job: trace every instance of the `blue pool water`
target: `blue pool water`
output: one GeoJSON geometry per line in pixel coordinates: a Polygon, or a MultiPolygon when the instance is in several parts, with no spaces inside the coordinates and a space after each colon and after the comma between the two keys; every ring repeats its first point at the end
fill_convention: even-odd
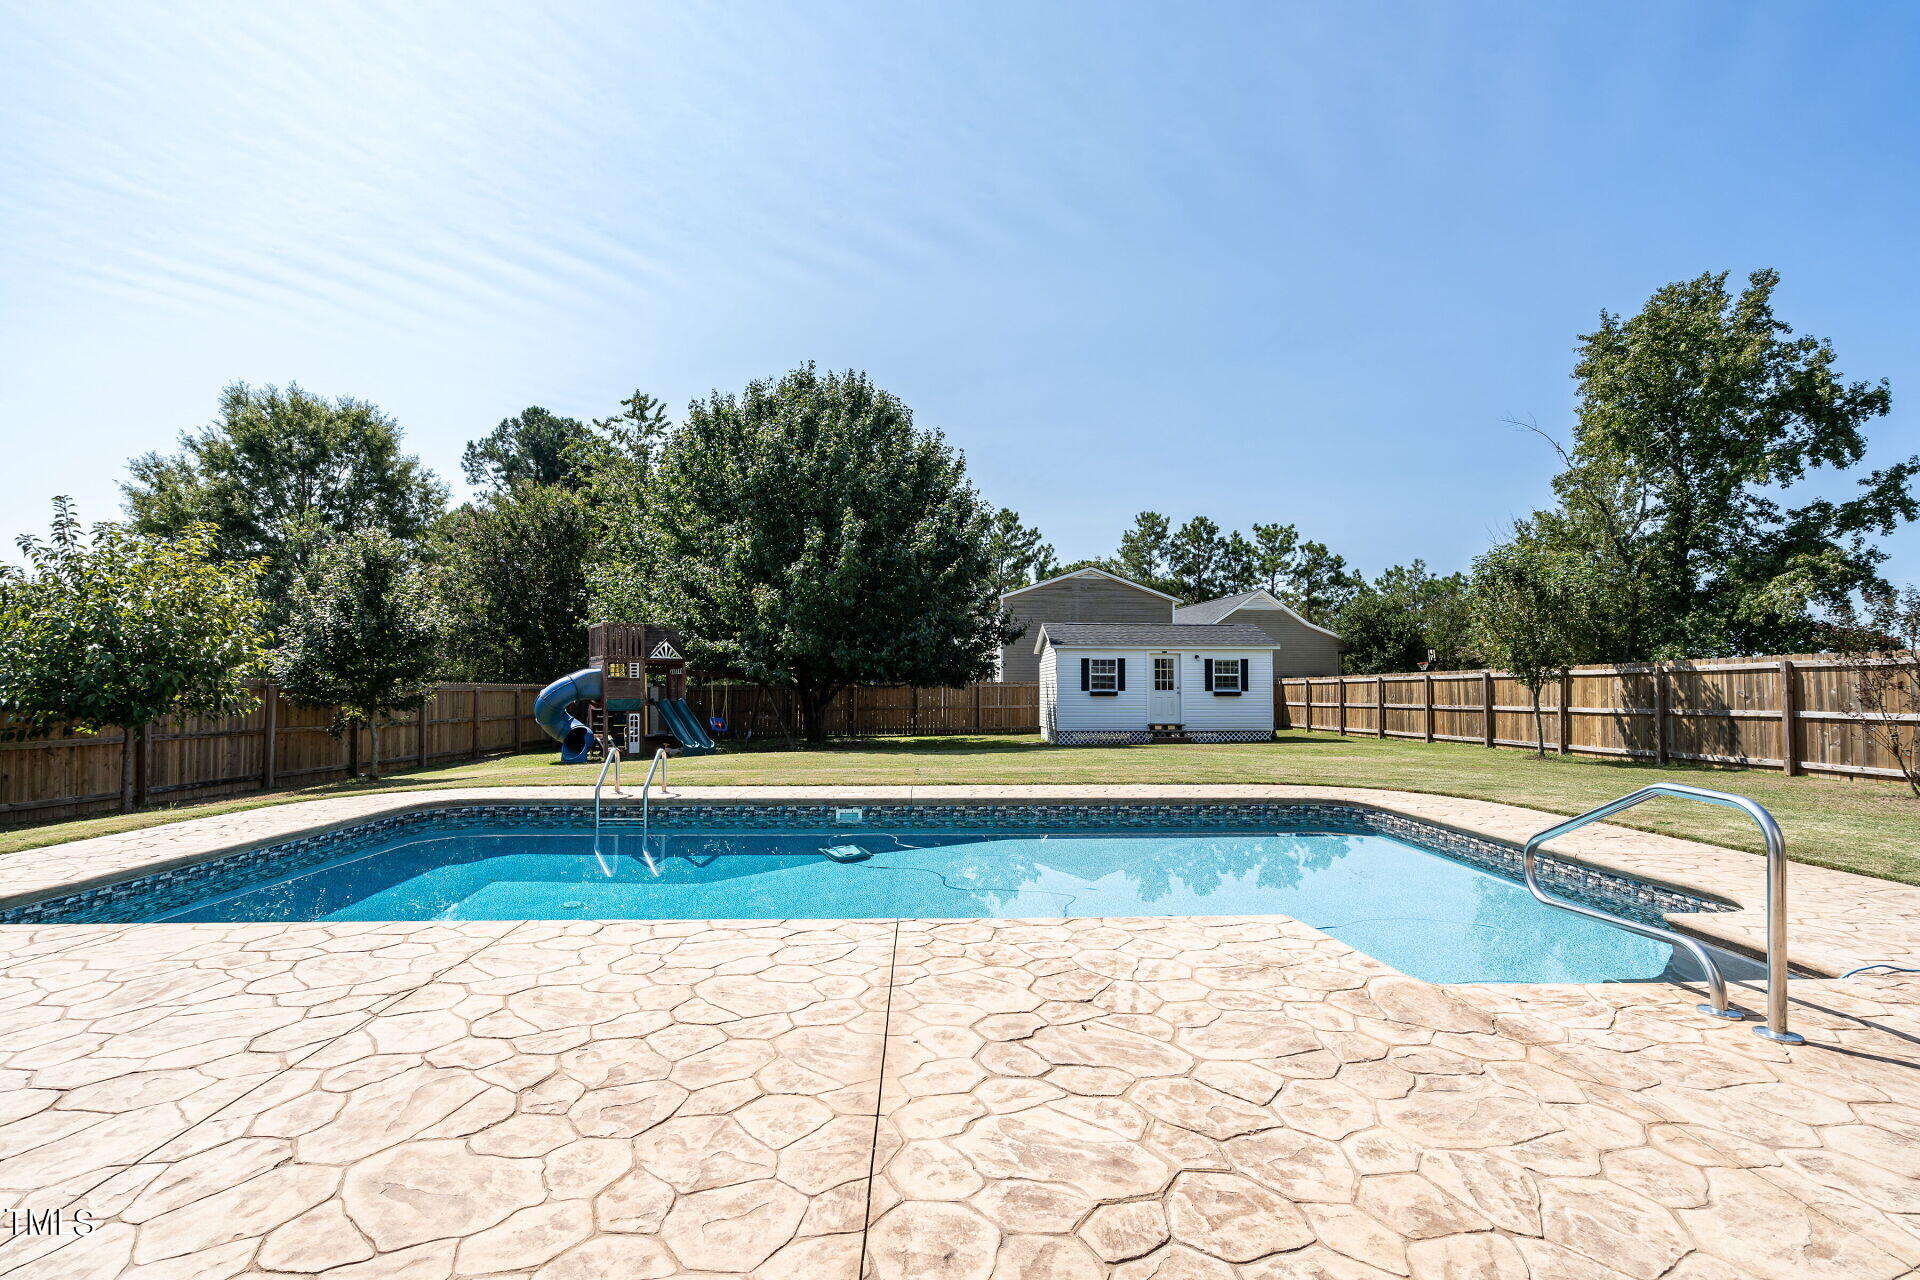
{"type": "Polygon", "coordinates": [[[642,861],[637,834],[606,838],[604,870],[585,833],[502,829],[405,837],[309,870],[159,916],[174,921],[917,918],[1284,915],[1303,921],[1413,976],[1436,982],[1582,982],[1691,977],[1692,963],[1663,943],[1539,904],[1516,882],[1384,835],[1335,833],[1033,834],[887,832],[676,832],[651,836],[657,876],[642,861]],[[862,861],[838,862],[821,851],[849,846],[871,855],[862,861]]]}

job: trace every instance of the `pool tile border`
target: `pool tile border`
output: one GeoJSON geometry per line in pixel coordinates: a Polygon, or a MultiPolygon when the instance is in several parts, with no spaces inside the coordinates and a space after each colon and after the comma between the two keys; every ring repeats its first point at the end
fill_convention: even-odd
{"type": "MultiPolygon", "coordinates": [[[[401,789],[260,806],[33,848],[0,858],[0,911],[422,810],[460,806],[583,804],[592,800],[591,787],[544,782],[538,785],[401,789]]],[[[1285,784],[974,784],[892,785],[841,783],[831,785],[677,786],[654,803],[860,805],[917,803],[1019,805],[1160,803],[1192,807],[1264,802],[1360,805],[1486,840],[1513,855],[1533,835],[1567,816],[1507,803],[1424,792],[1285,784]]],[[[1608,823],[1597,823],[1556,841],[1553,852],[1563,861],[1731,904],[1735,909],[1671,913],[1666,923],[1735,952],[1758,957],[1766,944],[1764,861],[1748,852],[1608,823]]],[[[1795,861],[1790,874],[1790,940],[1796,969],[1829,977],[1920,951],[1920,887],[1795,861]]],[[[1789,831],[1790,854],[1806,839],[1789,831]]]]}
{"type": "MultiPolygon", "coordinates": [[[[848,830],[835,811],[858,808],[857,829],[927,829],[969,831],[1113,831],[1240,832],[1313,829],[1392,837],[1511,880],[1521,876],[1521,854],[1504,842],[1382,809],[1347,802],[1226,800],[1218,802],[910,802],[898,803],[666,802],[654,807],[653,825],[666,830],[848,830]]],[[[580,830],[591,828],[593,806],[579,803],[463,804],[418,808],[24,903],[0,907],[0,924],[126,923],[128,912],[145,919],[239,890],[255,882],[306,871],[423,828],[450,833],[506,822],[533,829],[580,830]]],[[[1542,856],[1539,869],[1543,887],[1577,901],[1648,923],[1661,923],[1665,914],[1731,910],[1732,904],[1573,862],[1542,856]]]]}

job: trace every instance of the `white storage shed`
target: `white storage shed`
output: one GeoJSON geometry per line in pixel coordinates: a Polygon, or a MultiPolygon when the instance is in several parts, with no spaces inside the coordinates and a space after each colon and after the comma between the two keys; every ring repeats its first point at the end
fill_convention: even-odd
{"type": "Polygon", "coordinates": [[[1040,727],[1046,741],[1061,745],[1104,745],[1158,741],[1230,742],[1267,741],[1273,734],[1273,640],[1264,630],[1249,624],[1120,624],[1044,623],[1037,638],[1040,727]]]}

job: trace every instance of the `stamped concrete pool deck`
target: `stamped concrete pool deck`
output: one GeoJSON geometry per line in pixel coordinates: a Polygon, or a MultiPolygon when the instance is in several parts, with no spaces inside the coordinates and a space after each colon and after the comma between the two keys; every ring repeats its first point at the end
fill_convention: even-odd
{"type": "MultiPolygon", "coordinates": [[[[1671,985],[1438,986],[1411,979],[1292,919],[1264,917],[994,921],[590,922],[45,925],[0,927],[0,1209],[86,1211],[94,1230],[14,1234],[0,1245],[0,1275],[158,1280],[701,1277],[1192,1280],[1415,1277],[1678,1280],[1907,1276],[1920,1269],[1920,980],[1888,975],[1794,982],[1793,1022],[1810,1043],[1786,1048],[1693,1012],[1698,994],[1671,985]]],[[[0,861],[0,892],[16,898],[423,805],[577,797],[567,789],[332,798],[37,850],[0,861]]],[[[1350,799],[1510,840],[1554,819],[1504,806],[1354,788],[676,789],[690,799],[1350,799]]],[[[1818,971],[1920,954],[1913,890],[1798,865],[1792,871],[1796,961],[1818,971]]],[[[1711,918],[1737,943],[1757,918],[1760,858],[1616,828],[1582,831],[1563,852],[1740,902],[1711,918]]]]}

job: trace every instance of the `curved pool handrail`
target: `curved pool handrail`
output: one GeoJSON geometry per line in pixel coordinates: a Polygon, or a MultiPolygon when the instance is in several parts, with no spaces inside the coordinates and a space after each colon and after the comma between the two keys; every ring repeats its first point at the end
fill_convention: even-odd
{"type": "Polygon", "coordinates": [[[1678,784],[1651,784],[1542,831],[1531,837],[1523,848],[1523,873],[1527,889],[1540,902],[1687,949],[1706,973],[1711,1003],[1699,1006],[1701,1011],[1722,1018],[1742,1018],[1744,1013],[1728,1004],[1724,979],[1705,947],[1697,940],[1677,932],[1585,906],[1546,892],[1538,883],[1536,868],[1537,850],[1546,842],[1653,798],[1666,797],[1690,799],[1740,810],[1754,820],[1765,840],[1767,863],[1767,1011],[1765,1025],[1754,1028],[1755,1034],[1780,1043],[1801,1044],[1805,1040],[1787,1027],[1787,977],[1786,896],[1784,838],[1776,821],[1766,809],[1747,796],[1678,784]]]}
{"type": "Polygon", "coordinates": [[[661,773],[663,790],[666,786],[664,767],[669,755],[664,746],[656,750],[642,789],[642,853],[651,871],[657,876],[659,871],[648,850],[650,831],[650,794],[656,772],[661,773]]]}
{"type": "Polygon", "coordinates": [[[613,770],[615,791],[620,789],[619,766],[621,751],[617,745],[609,744],[593,791],[594,830],[593,853],[603,873],[611,879],[613,873],[601,853],[602,809],[602,792],[609,769],[613,770]]]}

